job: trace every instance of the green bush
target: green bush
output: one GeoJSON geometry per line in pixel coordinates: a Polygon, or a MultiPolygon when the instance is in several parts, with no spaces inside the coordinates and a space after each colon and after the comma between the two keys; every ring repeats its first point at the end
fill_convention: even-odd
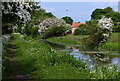
{"type": "Polygon", "coordinates": [[[87,25],[85,24],[86,25],[83,24],[79,26],[78,29],[75,30],[74,35],[88,35],[89,34],[87,29],[87,25]]]}
{"type": "Polygon", "coordinates": [[[113,32],[120,32],[120,25],[113,27],[113,32]]]}
{"type": "Polygon", "coordinates": [[[88,34],[85,29],[83,29],[79,28],[75,30],[74,35],[87,35],[88,34]]]}
{"type": "Polygon", "coordinates": [[[2,25],[2,31],[3,29],[2,33],[3,35],[6,34],[11,34],[13,30],[12,26],[13,28],[13,24],[9,23],[7,24],[2,25]]]}
{"type": "MultiPolygon", "coordinates": [[[[33,23],[28,23],[30,24],[25,24],[27,25],[23,26],[23,30],[21,30],[21,33],[24,33],[28,36],[35,36],[39,35],[38,29],[38,25],[34,25],[33,23]]],[[[21,29],[22,29],[22,28],[21,27],[21,29]]]]}
{"type": "Polygon", "coordinates": [[[44,32],[43,36],[45,39],[48,38],[56,36],[61,36],[65,35],[66,29],[66,27],[64,26],[54,26],[49,28],[44,32]]]}

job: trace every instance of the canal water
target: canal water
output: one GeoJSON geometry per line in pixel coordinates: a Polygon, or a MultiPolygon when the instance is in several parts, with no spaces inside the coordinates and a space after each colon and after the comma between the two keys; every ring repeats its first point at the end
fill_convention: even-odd
{"type": "MultiPolygon", "coordinates": [[[[118,66],[119,69],[120,67],[120,62],[119,64],[120,57],[115,56],[117,57],[108,56],[103,54],[104,52],[90,51],[81,51],[79,49],[75,49],[71,50],[71,52],[69,54],[74,56],[76,59],[77,60],[81,60],[83,62],[87,63],[87,65],[91,66],[89,68],[91,69],[96,66],[96,65],[100,67],[107,66],[107,65],[111,66],[115,64],[119,65],[118,66]]],[[[109,53],[114,54],[112,52],[109,53]]],[[[120,53],[118,53],[119,54],[120,56],[120,53]]]]}
{"type": "Polygon", "coordinates": [[[73,45],[68,46],[64,46],[55,44],[52,43],[47,41],[47,43],[51,45],[51,46],[57,50],[67,52],[67,54],[71,55],[77,59],[75,60],[81,60],[81,61],[86,63],[89,67],[91,69],[95,67],[97,65],[99,67],[108,66],[113,67],[111,66],[115,64],[118,65],[119,71],[120,73],[120,61],[119,63],[120,59],[120,55],[119,57],[118,56],[120,53],[111,51],[81,51],[80,48],[82,46],[78,45],[75,45],[71,46],[73,45]],[[112,55],[107,55],[104,53],[110,54],[112,55]]]}

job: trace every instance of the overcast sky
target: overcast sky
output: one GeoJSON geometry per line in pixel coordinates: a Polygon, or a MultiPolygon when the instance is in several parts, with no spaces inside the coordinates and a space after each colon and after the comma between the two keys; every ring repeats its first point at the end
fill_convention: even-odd
{"type": "Polygon", "coordinates": [[[65,16],[67,16],[71,17],[74,21],[74,22],[78,22],[78,21],[82,23],[84,23],[86,21],[90,20],[91,17],[89,16],[92,14],[93,10],[95,10],[97,8],[103,8],[101,9],[108,7],[112,7],[114,11],[118,11],[118,2],[42,2],[38,4],[40,5],[40,6],[48,12],[52,12],[57,18],[61,18],[65,16]]]}

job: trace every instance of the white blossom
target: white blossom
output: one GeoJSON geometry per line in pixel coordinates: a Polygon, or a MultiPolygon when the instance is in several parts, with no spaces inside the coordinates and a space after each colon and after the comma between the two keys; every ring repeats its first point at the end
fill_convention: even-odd
{"type": "Polygon", "coordinates": [[[111,18],[107,18],[104,16],[99,20],[98,25],[99,25],[101,29],[108,29],[109,31],[113,31],[111,30],[113,26],[112,22],[113,22],[111,18]]]}
{"type": "Polygon", "coordinates": [[[98,21],[98,25],[101,27],[99,28],[103,30],[102,36],[103,34],[104,39],[100,42],[106,42],[108,38],[112,32],[113,23],[112,25],[113,22],[111,18],[108,18],[104,16],[98,21]]]}
{"type": "Polygon", "coordinates": [[[7,3],[3,3],[1,7],[2,7],[2,12],[5,14],[13,14],[17,15],[21,20],[22,18],[24,23],[25,23],[29,21],[31,21],[31,16],[29,11],[27,10],[31,10],[34,9],[33,5],[36,5],[36,3],[32,2],[31,3],[27,2],[5,2],[7,3]],[[11,3],[12,3],[12,4],[11,5],[11,3]],[[32,5],[33,6],[31,6],[31,5],[32,5]],[[13,11],[14,10],[16,11],[13,11]]]}
{"type": "Polygon", "coordinates": [[[68,24],[66,24],[66,23],[63,19],[53,18],[49,18],[40,23],[38,32],[41,34],[45,32],[44,31],[48,29],[49,27],[58,26],[62,26],[60,25],[67,27],[72,27],[68,24]]]}
{"type": "Polygon", "coordinates": [[[106,38],[110,37],[109,36],[109,33],[107,34],[103,33],[102,35],[106,38]]]}

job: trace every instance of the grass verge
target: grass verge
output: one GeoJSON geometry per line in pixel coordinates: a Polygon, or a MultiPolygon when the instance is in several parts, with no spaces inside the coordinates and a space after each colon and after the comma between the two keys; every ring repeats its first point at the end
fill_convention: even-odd
{"type": "MultiPolygon", "coordinates": [[[[110,78],[114,79],[118,78],[118,73],[116,69],[116,67],[112,69],[108,69],[108,67],[103,68],[102,71],[99,71],[99,69],[92,72],[87,68],[86,64],[81,62],[81,61],[75,59],[74,57],[63,52],[60,52],[55,50],[48,45],[47,45],[44,43],[34,39],[30,37],[25,37],[22,35],[13,35],[12,38],[13,39],[9,41],[10,44],[15,45],[16,48],[13,49],[16,51],[11,50],[9,50],[13,52],[10,54],[14,53],[14,57],[12,59],[18,63],[21,67],[20,72],[29,76],[30,77],[37,79],[112,79],[110,78]],[[100,72],[102,73],[99,73],[100,72]]],[[[3,65],[5,68],[4,70],[8,69],[12,72],[14,72],[15,66],[13,65],[10,70],[10,68],[7,65],[11,63],[6,64],[10,61],[7,61],[8,60],[4,59],[5,60],[3,64],[3,65]]],[[[4,56],[4,58],[9,58],[8,56],[4,56]]],[[[9,46],[6,46],[6,50],[8,47],[9,46]]],[[[8,53],[9,52],[5,53],[8,54],[8,53]]],[[[8,73],[8,72],[9,71],[5,72],[8,73]]]]}

